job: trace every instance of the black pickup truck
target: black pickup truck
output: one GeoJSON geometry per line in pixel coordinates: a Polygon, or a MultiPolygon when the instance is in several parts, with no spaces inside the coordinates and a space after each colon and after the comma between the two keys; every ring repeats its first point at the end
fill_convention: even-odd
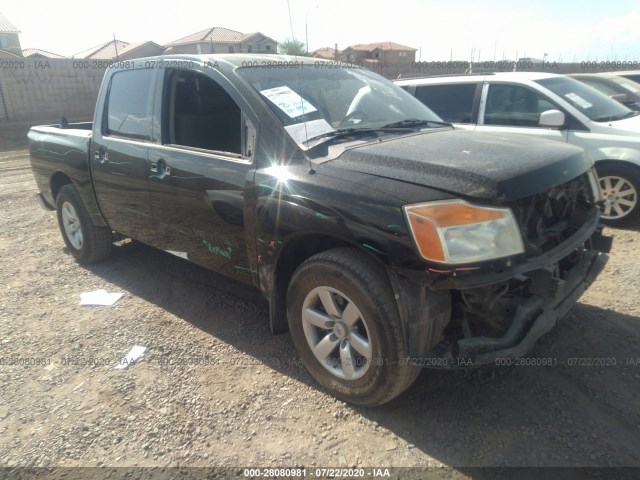
{"type": "Polygon", "coordinates": [[[118,64],[106,71],[99,95],[93,123],[35,126],[29,133],[32,168],[43,207],[57,210],[59,226],[69,251],[82,263],[96,262],[108,256],[116,232],[182,257],[260,289],[268,300],[272,332],[289,331],[300,356],[315,379],[335,396],[355,404],[376,406],[392,399],[411,385],[422,367],[450,369],[492,363],[503,358],[521,356],[568,311],[605,265],[610,242],[599,230],[599,192],[591,160],[577,147],[505,134],[483,134],[454,129],[404,90],[368,70],[306,58],[242,55],[153,57],[118,64]]]}

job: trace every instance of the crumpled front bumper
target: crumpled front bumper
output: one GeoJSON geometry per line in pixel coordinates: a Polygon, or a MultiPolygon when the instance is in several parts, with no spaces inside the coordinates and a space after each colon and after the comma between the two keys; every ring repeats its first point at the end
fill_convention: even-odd
{"type": "Polygon", "coordinates": [[[449,339],[445,339],[426,354],[408,359],[410,363],[429,368],[449,369],[462,368],[496,363],[497,359],[521,357],[528,353],[533,347],[537,340],[554,327],[559,319],[566,314],[601,272],[608,261],[608,252],[611,245],[611,238],[602,236],[601,231],[597,230],[587,242],[588,248],[581,251],[581,256],[578,262],[558,280],[548,269],[543,268],[523,273],[538,286],[533,294],[523,299],[517,307],[512,322],[503,337],[470,336],[466,338],[460,338],[453,342],[449,339]]]}
{"type": "Polygon", "coordinates": [[[514,320],[506,334],[500,338],[476,337],[458,340],[459,352],[458,358],[469,359],[475,365],[494,363],[498,358],[510,358],[523,356],[532,349],[536,341],[555,326],[557,321],[565,315],[593,282],[607,263],[608,255],[594,250],[585,251],[582,259],[569,273],[559,286],[551,303],[540,296],[534,295],[518,308],[514,320]]]}

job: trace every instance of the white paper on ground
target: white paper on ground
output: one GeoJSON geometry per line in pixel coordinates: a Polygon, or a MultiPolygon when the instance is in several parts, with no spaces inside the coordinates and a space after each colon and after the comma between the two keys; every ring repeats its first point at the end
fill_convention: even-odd
{"type": "Polygon", "coordinates": [[[126,355],[125,357],[121,359],[119,363],[114,369],[126,369],[134,363],[143,355],[147,347],[136,345],[131,348],[131,349],[126,355]]]}
{"type": "Polygon", "coordinates": [[[176,251],[170,250],[165,250],[166,252],[184,259],[187,259],[188,261],[188,256],[187,252],[176,251]]]}
{"type": "Polygon", "coordinates": [[[108,293],[105,289],[101,289],[90,292],[85,292],[80,294],[81,300],[80,305],[103,305],[110,306],[112,305],[123,296],[123,293],[108,293]]]}

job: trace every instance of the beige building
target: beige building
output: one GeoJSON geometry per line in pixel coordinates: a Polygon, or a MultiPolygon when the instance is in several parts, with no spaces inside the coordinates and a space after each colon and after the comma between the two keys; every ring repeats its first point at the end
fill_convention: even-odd
{"type": "Polygon", "coordinates": [[[22,49],[20,44],[19,35],[20,31],[4,16],[0,12],[0,57],[22,57],[22,49]]]}
{"type": "Polygon", "coordinates": [[[309,56],[316,58],[331,60],[342,60],[342,52],[335,47],[334,48],[328,47],[323,47],[313,51],[309,53],[309,56]]]}
{"type": "Polygon", "coordinates": [[[166,49],[165,54],[173,53],[196,54],[248,53],[277,53],[277,47],[278,43],[273,39],[259,32],[249,33],[243,33],[221,27],[212,27],[176,40],[165,45],[166,49]]]}
{"type": "Polygon", "coordinates": [[[342,60],[355,63],[372,64],[381,63],[391,65],[395,65],[410,64],[415,61],[415,54],[417,49],[388,41],[383,42],[353,45],[344,49],[342,56],[342,60]]]}

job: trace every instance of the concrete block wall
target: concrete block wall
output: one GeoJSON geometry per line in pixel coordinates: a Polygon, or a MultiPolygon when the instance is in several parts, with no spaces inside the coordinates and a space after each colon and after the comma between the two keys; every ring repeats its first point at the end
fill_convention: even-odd
{"type": "Polygon", "coordinates": [[[64,114],[70,122],[92,120],[99,88],[107,66],[91,60],[59,59],[31,59],[25,58],[12,60],[6,59],[0,60],[0,124],[11,122],[30,122],[36,123],[58,122],[64,114]]]}
{"type": "MultiPolygon", "coordinates": [[[[0,129],[3,123],[16,122],[31,122],[32,124],[57,123],[64,114],[70,122],[92,120],[98,92],[108,61],[73,59],[32,59],[26,58],[8,59],[2,58],[0,62],[0,129]]],[[[383,64],[367,67],[390,79],[437,75],[463,74],[469,67],[468,63],[462,61],[446,62],[434,62],[426,61],[397,64],[383,64]]],[[[603,71],[598,64],[592,69],[593,61],[580,63],[556,63],[518,65],[518,71],[543,71],[553,73],[583,73],[593,71],[603,71]]],[[[473,66],[473,73],[497,71],[513,71],[513,62],[499,62],[495,65],[491,62],[476,62],[473,66]]]]}

